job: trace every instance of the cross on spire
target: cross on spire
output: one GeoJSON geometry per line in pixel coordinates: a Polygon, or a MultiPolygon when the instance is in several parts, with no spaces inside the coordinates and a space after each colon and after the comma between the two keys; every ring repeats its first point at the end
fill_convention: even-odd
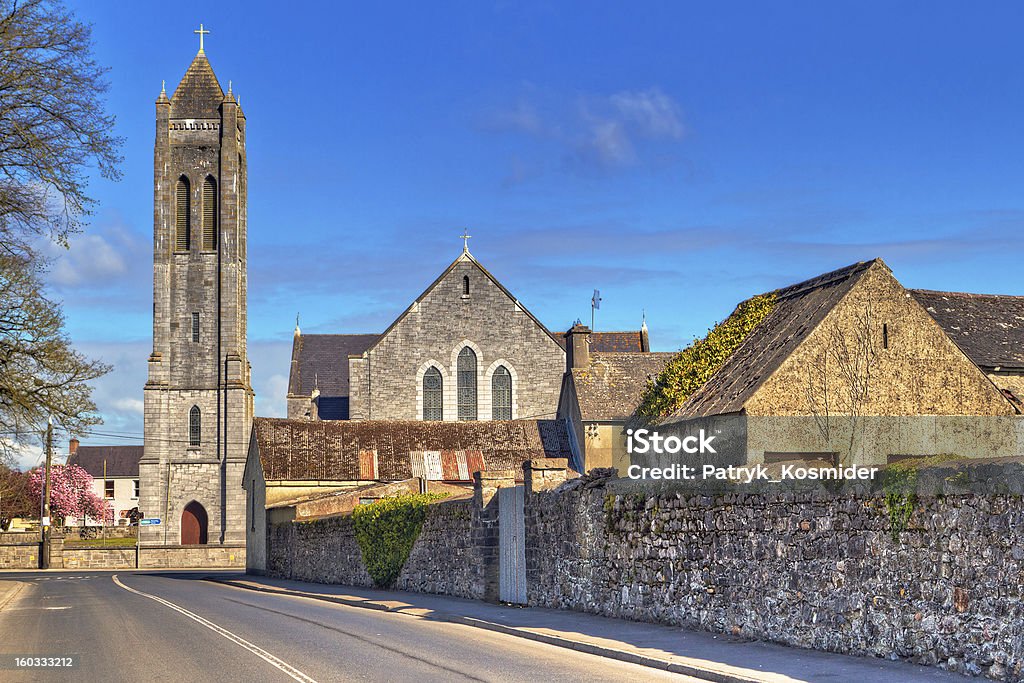
{"type": "Polygon", "coordinates": [[[459,237],[464,240],[464,253],[468,253],[468,241],[472,236],[468,234],[468,229],[464,229],[463,234],[459,237]]]}
{"type": "Polygon", "coordinates": [[[210,30],[205,30],[202,22],[199,29],[192,31],[196,34],[199,34],[200,40],[200,45],[199,52],[204,52],[204,37],[206,34],[210,34],[210,30]]]}

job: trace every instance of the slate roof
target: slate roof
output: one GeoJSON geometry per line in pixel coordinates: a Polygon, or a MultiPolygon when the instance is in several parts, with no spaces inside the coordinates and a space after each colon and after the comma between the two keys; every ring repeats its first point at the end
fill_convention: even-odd
{"type": "Polygon", "coordinates": [[[66,463],[80,466],[94,478],[102,479],[104,475],[104,461],[106,461],[106,474],[107,478],[118,477],[132,477],[137,478],[139,474],[139,462],[143,456],[143,445],[126,445],[124,446],[79,446],[74,454],[70,454],[66,463]]]}
{"type": "Polygon", "coordinates": [[[171,98],[171,118],[215,119],[220,117],[219,107],[225,97],[223,91],[204,52],[200,51],[193,60],[171,98]]]}
{"type": "MultiPolygon", "coordinates": [[[[642,329],[633,331],[601,332],[590,332],[591,342],[590,349],[591,353],[599,352],[610,353],[623,352],[634,353],[649,352],[649,347],[642,329]]],[[[565,350],[567,343],[566,333],[556,335],[556,339],[561,347],[565,350]]]]}
{"type": "Polygon", "coordinates": [[[313,421],[272,418],[254,418],[252,439],[259,450],[260,460],[266,480],[344,481],[360,479],[359,451],[377,450],[378,477],[389,482],[412,478],[410,452],[430,450],[443,451],[476,450],[482,452],[485,470],[510,469],[520,471],[523,461],[539,458],[571,458],[571,451],[566,423],[561,420],[536,420],[457,422],[393,421],[313,421]]]}
{"type": "Polygon", "coordinates": [[[658,352],[652,353],[615,352],[611,353],[592,353],[590,367],[572,370],[572,377],[582,421],[612,421],[625,420],[632,416],[650,379],[657,375],[676,354],[658,352]]]}
{"type": "Polygon", "coordinates": [[[681,418],[737,413],[758,388],[782,363],[871,267],[888,268],[880,258],[866,262],[860,262],[775,291],[776,304],[771,314],[756,327],[710,379],[687,399],[672,417],[681,418]]]}
{"type": "Polygon", "coordinates": [[[362,354],[381,336],[376,334],[298,334],[293,337],[293,347],[288,394],[300,396],[310,396],[315,384],[319,388],[322,401],[324,397],[347,397],[349,393],[349,369],[348,356],[362,354]]]}
{"type": "Polygon", "coordinates": [[[990,370],[996,367],[1014,370],[1024,369],[1024,296],[993,295],[923,290],[909,290],[913,296],[937,322],[947,334],[977,366],[990,370]]]}

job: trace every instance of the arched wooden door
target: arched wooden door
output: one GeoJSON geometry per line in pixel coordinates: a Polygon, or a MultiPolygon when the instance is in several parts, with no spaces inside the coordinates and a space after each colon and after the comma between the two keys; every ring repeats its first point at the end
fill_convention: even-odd
{"type": "Polygon", "coordinates": [[[202,505],[195,501],[191,501],[185,508],[182,514],[181,521],[181,544],[186,545],[207,544],[207,514],[202,505]]]}

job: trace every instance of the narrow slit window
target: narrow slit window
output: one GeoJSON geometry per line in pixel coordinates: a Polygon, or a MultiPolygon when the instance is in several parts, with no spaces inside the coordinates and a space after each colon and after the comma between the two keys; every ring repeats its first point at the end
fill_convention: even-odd
{"type": "Polygon", "coordinates": [[[425,373],[423,379],[423,420],[428,421],[439,421],[443,419],[443,379],[439,370],[435,367],[431,367],[425,373]]]}
{"type": "Polygon", "coordinates": [[[463,295],[470,295],[470,280],[468,275],[463,277],[463,295]]]}
{"type": "Polygon", "coordinates": [[[203,250],[212,251],[217,248],[217,200],[216,183],[213,178],[208,176],[204,181],[202,198],[203,204],[203,217],[202,234],[203,250]]]}
{"type": "Polygon", "coordinates": [[[188,251],[190,247],[190,187],[188,179],[183,176],[178,179],[176,187],[176,222],[175,251],[188,251]]]}
{"type": "Polygon", "coordinates": [[[474,351],[468,347],[464,347],[459,354],[457,362],[458,404],[458,420],[463,421],[473,421],[478,419],[477,414],[477,357],[474,351]]]}
{"type": "Polygon", "coordinates": [[[192,313],[191,328],[191,334],[193,342],[200,342],[200,315],[197,311],[192,313]]]}
{"type": "Polygon", "coordinates": [[[887,324],[883,324],[883,348],[888,349],[889,347],[889,333],[887,324]]]}
{"type": "Polygon", "coordinates": [[[492,420],[512,420],[512,380],[510,372],[505,366],[499,366],[492,376],[492,420]]]}
{"type": "Polygon", "coordinates": [[[197,447],[201,445],[201,414],[198,406],[194,406],[190,409],[189,418],[189,447],[197,447]]]}

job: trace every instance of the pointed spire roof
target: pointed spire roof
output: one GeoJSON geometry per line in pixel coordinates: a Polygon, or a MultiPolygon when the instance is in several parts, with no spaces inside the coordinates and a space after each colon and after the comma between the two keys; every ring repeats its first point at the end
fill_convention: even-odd
{"type": "Polygon", "coordinates": [[[224,93],[204,51],[199,50],[171,98],[171,118],[219,118],[219,107],[224,98],[224,93]]]}

